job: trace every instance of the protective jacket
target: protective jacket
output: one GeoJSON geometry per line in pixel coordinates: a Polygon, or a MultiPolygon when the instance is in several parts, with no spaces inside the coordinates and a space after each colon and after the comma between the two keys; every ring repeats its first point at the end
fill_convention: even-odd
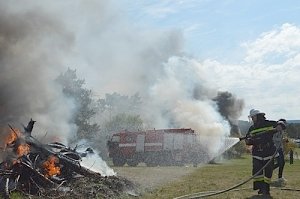
{"type": "Polygon", "coordinates": [[[253,185],[253,189],[255,190],[259,189],[260,192],[264,192],[269,194],[270,189],[270,185],[273,169],[273,156],[276,151],[276,147],[274,146],[273,139],[273,134],[277,132],[274,128],[278,125],[276,121],[262,120],[255,124],[250,127],[246,136],[246,141],[245,139],[247,145],[253,145],[252,150],[252,156],[253,164],[252,175],[258,174],[254,178],[253,185]],[[259,173],[258,172],[261,168],[265,166],[269,161],[271,161],[265,168],[264,170],[259,173]]]}
{"type": "Polygon", "coordinates": [[[257,157],[257,159],[262,159],[260,158],[267,159],[271,159],[268,157],[271,157],[274,153],[276,149],[274,145],[273,139],[273,135],[277,132],[274,128],[278,125],[276,121],[275,121],[263,120],[265,121],[261,121],[257,124],[253,125],[250,127],[246,136],[247,137],[246,142],[247,145],[253,145],[252,152],[253,157],[257,157]]]}

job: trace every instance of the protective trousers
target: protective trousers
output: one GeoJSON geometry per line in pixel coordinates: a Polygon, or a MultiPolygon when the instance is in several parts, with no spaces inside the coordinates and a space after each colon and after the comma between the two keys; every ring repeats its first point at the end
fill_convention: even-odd
{"type": "MultiPolygon", "coordinates": [[[[253,178],[253,189],[255,190],[259,190],[263,192],[269,193],[270,189],[270,185],[273,171],[273,166],[274,162],[273,158],[272,158],[270,163],[260,172],[253,178]]],[[[253,160],[253,166],[252,175],[254,175],[271,160],[269,159],[263,159],[265,158],[257,159],[260,157],[253,157],[252,162],[253,160]]]]}

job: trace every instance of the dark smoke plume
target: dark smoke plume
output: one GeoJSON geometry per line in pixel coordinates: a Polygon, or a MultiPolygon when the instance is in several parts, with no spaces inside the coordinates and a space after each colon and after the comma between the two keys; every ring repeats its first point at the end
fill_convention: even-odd
{"type": "Polygon", "coordinates": [[[216,103],[218,107],[218,110],[223,117],[228,121],[231,127],[231,132],[229,133],[233,136],[240,136],[240,132],[237,123],[238,119],[241,115],[242,111],[244,107],[244,101],[241,99],[237,99],[234,95],[229,92],[225,91],[227,92],[218,92],[217,96],[213,99],[216,103]]]}
{"type": "Polygon", "coordinates": [[[18,125],[27,123],[32,118],[37,121],[37,126],[49,127],[43,131],[51,130],[62,133],[66,133],[67,129],[67,121],[70,117],[70,111],[68,103],[62,96],[60,90],[54,85],[53,80],[63,69],[61,65],[62,56],[71,46],[73,39],[72,35],[65,31],[62,24],[58,22],[55,18],[48,16],[36,9],[21,9],[16,5],[11,5],[18,2],[0,1],[0,8],[0,91],[1,95],[0,100],[0,123],[1,127],[5,126],[9,123],[18,125]]]}

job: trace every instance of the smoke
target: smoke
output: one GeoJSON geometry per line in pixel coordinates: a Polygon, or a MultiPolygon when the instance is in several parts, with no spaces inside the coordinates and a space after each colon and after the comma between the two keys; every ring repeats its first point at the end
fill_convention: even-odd
{"type": "Polygon", "coordinates": [[[1,95],[0,102],[0,120],[1,126],[5,126],[9,123],[18,127],[22,124],[27,125],[31,117],[38,121],[34,130],[41,135],[46,133],[46,131],[50,131],[53,136],[58,135],[63,138],[67,136],[71,131],[72,127],[67,123],[71,116],[72,103],[63,98],[59,89],[53,81],[62,69],[63,54],[71,48],[74,38],[69,32],[64,29],[62,24],[45,13],[37,9],[19,9],[18,3],[13,1],[0,1],[0,71],[0,91],[1,95]]]}
{"type": "Polygon", "coordinates": [[[244,108],[244,102],[242,99],[238,99],[231,93],[227,91],[225,92],[218,92],[218,94],[214,99],[216,102],[220,113],[229,123],[231,127],[231,135],[234,136],[240,136],[240,131],[238,127],[238,118],[241,116],[243,108],[244,108]]]}
{"type": "Polygon", "coordinates": [[[217,103],[220,114],[230,122],[233,123],[235,123],[237,119],[241,116],[241,112],[244,106],[244,101],[240,99],[236,99],[236,97],[231,93],[227,91],[225,92],[218,92],[218,94],[214,99],[217,103]]]}
{"type": "Polygon", "coordinates": [[[176,56],[171,58],[164,65],[164,74],[159,77],[149,89],[148,101],[145,105],[144,116],[153,123],[158,127],[163,128],[181,128],[186,127],[194,129],[199,136],[199,142],[209,153],[212,157],[217,154],[224,145],[224,137],[230,136],[230,127],[228,121],[233,121],[238,119],[243,105],[243,101],[237,99],[227,91],[228,96],[224,97],[222,93],[218,91],[210,85],[211,81],[207,76],[207,72],[203,70],[203,66],[198,60],[182,56],[180,57],[176,56]],[[221,111],[226,110],[226,112],[221,111]]]}
{"type": "MultiPolygon", "coordinates": [[[[76,107],[61,95],[61,90],[52,82],[67,66],[75,67],[82,78],[86,80],[87,86],[97,93],[100,97],[106,94],[115,92],[125,95],[140,93],[143,103],[143,108],[140,114],[149,127],[158,128],[192,128],[199,134],[207,136],[221,137],[229,135],[230,130],[226,119],[238,119],[239,113],[235,108],[242,108],[241,103],[228,100],[232,103],[224,104],[227,115],[224,115],[214,99],[218,94],[218,89],[211,87],[211,81],[217,81],[207,75],[200,61],[184,55],[184,39],[181,30],[158,30],[152,27],[147,27],[132,23],[121,8],[119,1],[92,0],[87,2],[79,0],[67,1],[37,1],[27,0],[21,3],[16,1],[0,1],[0,62],[1,72],[0,87],[2,95],[0,105],[1,123],[16,121],[26,122],[32,117],[37,121],[37,125],[51,133],[56,133],[61,137],[67,138],[74,127],[68,123],[72,116],[72,112],[76,107]]],[[[212,144],[208,147],[220,147],[212,144]]]]}
{"type": "Polygon", "coordinates": [[[97,151],[88,151],[85,149],[89,148],[89,145],[87,141],[85,140],[80,140],[78,143],[76,150],[77,152],[82,153],[86,153],[86,156],[81,158],[83,159],[81,161],[81,165],[90,170],[101,174],[101,176],[111,176],[116,175],[115,171],[109,167],[105,161],[99,156],[97,151]]]}

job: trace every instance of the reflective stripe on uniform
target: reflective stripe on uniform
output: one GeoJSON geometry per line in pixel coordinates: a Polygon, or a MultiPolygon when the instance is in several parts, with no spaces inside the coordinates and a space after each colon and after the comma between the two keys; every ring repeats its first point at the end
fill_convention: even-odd
{"type": "Polygon", "coordinates": [[[251,156],[254,158],[260,160],[269,160],[273,158],[273,156],[262,157],[256,156],[251,156]]]}
{"type": "Polygon", "coordinates": [[[250,135],[253,136],[260,134],[265,133],[274,129],[272,126],[270,127],[266,127],[260,128],[250,131],[250,135]]]}
{"type": "Polygon", "coordinates": [[[268,184],[272,183],[271,182],[271,178],[267,178],[265,175],[264,180],[264,182],[268,184]]]}
{"type": "Polygon", "coordinates": [[[262,175],[260,175],[253,178],[254,183],[255,182],[264,182],[268,184],[272,183],[271,182],[271,178],[268,178],[262,175]]]}
{"type": "Polygon", "coordinates": [[[255,176],[253,179],[254,182],[264,181],[264,175],[257,175],[259,176],[255,176]]]}

